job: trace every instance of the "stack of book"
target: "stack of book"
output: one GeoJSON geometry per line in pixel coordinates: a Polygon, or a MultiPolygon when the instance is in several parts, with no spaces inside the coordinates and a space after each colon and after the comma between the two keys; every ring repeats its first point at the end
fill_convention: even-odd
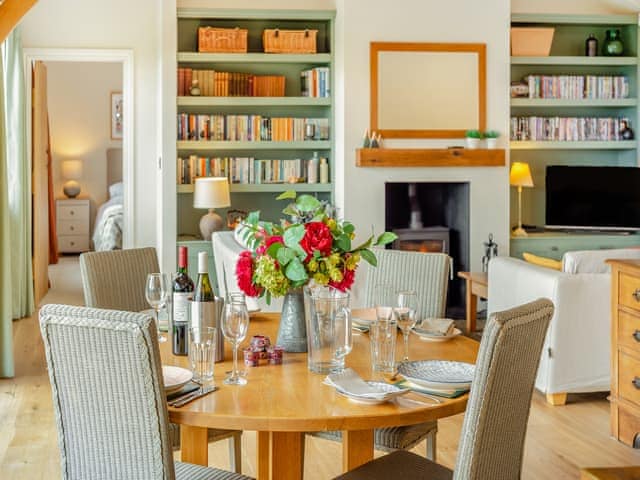
{"type": "Polygon", "coordinates": [[[592,117],[512,117],[510,125],[510,140],[521,141],[613,141],[622,140],[621,131],[630,125],[628,118],[618,118],[608,117],[604,118],[592,117]]]}
{"type": "Polygon", "coordinates": [[[197,80],[201,96],[267,96],[272,97],[285,96],[285,86],[286,80],[283,75],[256,75],[247,73],[225,72],[210,70],[200,70],[178,67],[178,96],[189,96],[193,80],[197,80]]]}
{"type": "Polygon", "coordinates": [[[529,88],[529,98],[572,99],[616,99],[629,98],[629,80],[627,76],[620,75],[614,76],[582,75],[530,75],[525,78],[529,88]]]}
{"type": "Polygon", "coordinates": [[[207,141],[282,141],[329,140],[329,118],[321,118],[266,117],[259,115],[213,115],[180,113],[177,118],[178,128],[178,140],[207,141]]]}
{"type": "Polygon", "coordinates": [[[300,159],[256,159],[252,157],[218,157],[212,158],[193,155],[187,158],[177,157],[177,184],[193,184],[196,178],[213,176],[222,177],[227,177],[230,183],[239,184],[295,183],[301,181],[306,181],[308,160],[300,159]]]}
{"type": "Polygon", "coordinates": [[[330,71],[328,67],[317,67],[312,69],[303,71],[301,73],[301,95],[307,97],[330,97],[331,92],[330,85],[330,71]]]}

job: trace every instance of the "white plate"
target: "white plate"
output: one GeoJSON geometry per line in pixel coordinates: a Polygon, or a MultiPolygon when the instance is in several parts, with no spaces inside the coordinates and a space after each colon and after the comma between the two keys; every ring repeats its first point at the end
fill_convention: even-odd
{"type": "Polygon", "coordinates": [[[433,334],[419,328],[414,328],[413,331],[421,340],[436,342],[442,342],[450,340],[456,337],[462,333],[458,328],[454,328],[453,332],[449,335],[443,335],[433,334]]]}
{"type": "Polygon", "coordinates": [[[471,386],[471,382],[467,383],[449,383],[431,382],[414,378],[405,377],[408,382],[415,385],[426,389],[431,391],[435,391],[450,392],[458,390],[468,390],[471,386]]]}
{"type": "Polygon", "coordinates": [[[400,363],[398,369],[399,373],[412,382],[428,387],[446,389],[468,388],[472,382],[475,371],[475,365],[469,363],[441,360],[425,360],[400,363]]]}
{"type": "Polygon", "coordinates": [[[179,390],[190,381],[192,380],[193,376],[192,372],[186,369],[174,366],[164,366],[163,364],[162,369],[163,379],[166,393],[168,394],[176,392],[179,390]]]}
{"type": "Polygon", "coordinates": [[[354,402],[373,405],[384,403],[398,396],[409,392],[411,390],[382,382],[368,381],[367,384],[374,387],[378,388],[381,392],[380,396],[367,396],[350,394],[336,387],[336,392],[354,402]]]}

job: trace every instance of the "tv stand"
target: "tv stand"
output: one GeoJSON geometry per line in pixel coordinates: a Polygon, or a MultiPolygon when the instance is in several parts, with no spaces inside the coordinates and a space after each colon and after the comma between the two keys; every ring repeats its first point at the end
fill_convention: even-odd
{"type": "Polygon", "coordinates": [[[535,232],[529,233],[527,237],[511,237],[510,244],[510,256],[522,259],[522,253],[526,252],[541,256],[560,260],[565,252],[579,250],[613,249],[617,248],[640,247],[640,234],[632,232],[561,231],[555,231],[535,232]]]}

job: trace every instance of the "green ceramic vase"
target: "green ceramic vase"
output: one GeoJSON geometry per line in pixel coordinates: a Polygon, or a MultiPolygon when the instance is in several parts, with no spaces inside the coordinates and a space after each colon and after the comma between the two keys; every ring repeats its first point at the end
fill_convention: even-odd
{"type": "Polygon", "coordinates": [[[622,41],[620,39],[620,30],[614,29],[606,30],[606,36],[605,40],[603,44],[603,54],[606,56],[622,56],[624,48],[622,41]]]}

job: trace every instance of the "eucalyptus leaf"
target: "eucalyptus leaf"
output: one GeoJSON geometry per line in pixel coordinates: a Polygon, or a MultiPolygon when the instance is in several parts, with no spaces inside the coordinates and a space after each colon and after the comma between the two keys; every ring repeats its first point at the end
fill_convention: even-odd
{"type": "Polygon", "coordinates": [[[308,276],[305,269],[303,264],[298,258],[294,258],[294,259],[290,261],[285,270],[285,276],[293,282],[300,282],[306,280],[308,276]]]}
{"type": "Polygon", "coordinates": [[[307,255],[306,251],[298,244],[290,248],[296,253],[297,257],[303,260],[306,259],[307,255]]]}
{"type": "Polygon", "coordinates": [[[305,229],[303,225],[293,225],[285,230],[283,237],[285,245],[293,248],[294,246],[299,245],[300,240],[304,237],[305,233],[305,229]]]}
{"type": "Polygon", "coordinates": [[[378,238],[375,243],[376,246],[380,246],[388,244],[392,242],[397,239],[397,235],[395,233],[389,232],[383,232],[378,238]]]}
{"type": "Polygon", "coordinates": [[[299,210],[303,212],[308,212],[313,211],[321,207],[321,202],[316,198],[310,195],[300,195],[296,200],[296,205],[299,210]]]}
{"type": "Polygon", "coordinates": [[[364,249],[359,252],[361,256],[361,258],[374,267],[377,266],[377,259],[375,255],[372,251],[367,249],[364,249]]]}
{"type": "Polygon", "coordinates": [[[297,257],[293,249],[287,247],[283,247],[277,251],[277,257],[275,257],[281,265],[283,267],[287,265],[291,261],[297,257]]]}
{"type": "Polygon", "coordinates": [[[295,190],[289,190],[282,193],[276,197],[276,200],[293,199],[295,199],[297,195],[295,190]]]}
{"type": "Polygon", "coordinates": [[[348,222],[344,222],[343,227],[343,229],[344,233],[349,234],[353,233],[355,231],[355,227],[353,224],[348,222]]]}
{"type": "Polygon", "coordinates": [[[298,213],[296,209],[294,208],[293,204],[290,204],[282,210],[282,213],[286,215],[293,216],[297,215],[298,213]]]}

